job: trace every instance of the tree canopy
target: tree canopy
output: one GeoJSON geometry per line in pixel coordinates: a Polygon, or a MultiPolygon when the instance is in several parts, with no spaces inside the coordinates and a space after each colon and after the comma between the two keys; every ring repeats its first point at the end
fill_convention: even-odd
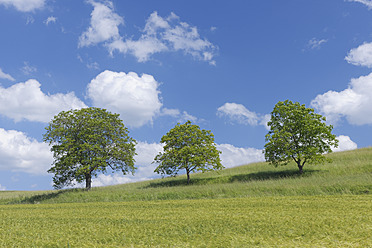
{"type": "Polygon", "coordinates": [[[158,163],[160,165],[154,171],[158,173],[170,175],[176,175],[180,170],[185,169],[187,176],[187,182],[189,185],[191,172],[200,171],[204,172],[206,171],[222,169],[223,168],[219,156],[221,152],[217,150],[216,145],[214,142],[214,136],[210,130],[201,130],[198,125],[194,125],[189,121],[188,121],[182,125],[179,123],[165,135],[161,139],[161,143],[164,144],[163,153],[159,153],[154,159],[154,163],[158,163]]]}
{"type": "Polygon", "coordinates": [[[86,189],[90,189],[92,177],[96,177],[99,172],[106,173],[108,168],[114,171],[121,171],[124,175],[130,173],[134,173],[135,169],[134,165],[135,147],[136,141],[128,135],[128,130],[124,125],[118,114],[113,114],[104,109],[96,108],[91,107],[78,110],[62,111],[52,119],[46,128],[46,132],[43,137],[45,142],[50,143],[54,158],[53,166],[47,172],[56,174],[53,176],[54,187],[58,189],[68,185],[73,185],[75,180],[80,183],[85,180],[86,184],[86,189]]]}
{"type": "Polygon", "coordinates": [[[270,129],[266,137],[266,142],[264,152],[266,161],[270,162],[276,166],[285,164],[294,159],[299,169],[302,174],[305,163],[316,163],[331,162],[323,154],[332,152],[331,147],[338,147],[338,141],[331,132],[333,128],[332,125],[325,125],[326,118],[319,114],[315,113],[312,108],[307,108],[303,105],[286,100],[286,101],[277,103],[274,108],[271,114],[271,119],[268,123],[270,129]]]}

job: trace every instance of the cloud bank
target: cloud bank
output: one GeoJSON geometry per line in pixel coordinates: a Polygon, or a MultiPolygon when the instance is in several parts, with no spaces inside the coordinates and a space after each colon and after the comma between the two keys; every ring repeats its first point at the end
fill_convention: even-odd
{"type": "Polygon", "coordinates": [[[344,117],[350,124],[357,125],[372,124],[372,73],[369,75],[351,79],[348,88],[340,92],[333,91],[329,91],[321,95],[319,95],[311,102],[311,106],[326,117],[330,123],[336,124],[344,117]]]}
{"type": "Polygon", "coordinates": [[[60,94],[62,93],[52,95],[46,94],[41,91],[41,84],[32,78],[24,83],[17,83],[8,88],[4,88],[0,86],[0,114],[12,119],[17,122],[24,120],[40,122],[48,122],[57,114],[61,111],[66,110],[83,108],[87,106],[82,101],[77,98],[73,92],[65,94],[60,94]]]}
{"type": "Polygon", "coordinates": [[[334,148],[333,146],[332,150],[333,152],[337,152],[351,150],[357,149],[357,144],[351,140],[349,136],[341,135],[336,137],[339,141],[339,144],[337,148],[334,148]]]}
{"type": "Polygon", "coordinates": [[[27,173],[40,175],[41,174],[47,174],[47,170],[50,168],[53,161],[53,157],[50,151],[50,147],[45,143],[41,143],[27,136],[25,133],[13,130],[7,130],[0,128],[0,170],[8,170],[16,172],[23,172],[27,173]]]}

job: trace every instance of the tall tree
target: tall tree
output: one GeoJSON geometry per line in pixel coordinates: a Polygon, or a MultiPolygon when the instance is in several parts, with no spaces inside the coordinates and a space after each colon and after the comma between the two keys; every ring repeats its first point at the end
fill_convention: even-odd
{"type": "Polygon", "coordinates": [[[216,170],[224,168],[221,163],[219,156],[221,152],[217,150],[216,145],[214,142],[214,136],[210,130],[201,130],[198,125],[194,125],[188,120],[184,125],[179,123],[165,135],[161,139],[161,143],[164,144],[164,152],[157,155],[154,160],[154,163],[158,163],[160,165],[154,171],[158,173],[172,175],[176,175],[180,170],[185,169],[187,176],[187,183],[190,184],[190,173],[196,171],[201,171],[203,172],[211,170],[216,170]]]}
{"type": "Polygon", "coordinates": [[[315,113],[313,109],[307,108],[303,105],[286,100],[286,101],[277,103],[274,108],[271,114],[271,119],[268,123],[270,129],[266,137],[266,142],[264,152],[266,161],[270,162],[276,166],[287,164],[291,159],[295,161],[301,174],[303,173],[303,168],[306,163],[316,163],[331,162],[323,154],[332,152],[331,147],[338,147],[338,141],[331,132],[333,128],[332,125],[325,125],[326,118],[320,115],[315,113]]]}
{"type": "Polygon", "coordinates": [[[109,167],[112,171],[121,171],[124,175],[129,173],[133,174],[136,168],[134,166],[135,147],[136,141],[128,135],[128,130],[124,125],[118,114],[113,114],[104,109],[96,108],[91,107],[78,110],[63,111],[54,117],[46,128],[46,132],[44,135],[44,141],[50,144],[54,159],[53,165],[47,172],[56,174],[53,176],[54,187],[58,189],[68,185],[72,185],[75,180],[80,183],[84,181],[88,190],[91,188],[92,177],[96,177],[98,172],[106,173],[109,167]]]}

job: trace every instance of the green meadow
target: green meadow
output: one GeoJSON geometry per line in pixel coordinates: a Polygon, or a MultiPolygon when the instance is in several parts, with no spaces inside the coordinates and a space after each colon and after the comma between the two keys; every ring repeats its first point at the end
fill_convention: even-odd
{"type": "Polygon", "coordinates": [[[88,191],[77,189],[54,191],[33,192],[7,191],[0,192],[0,247],[372,247],[372,147],[351,151],[329,154],[334,161],[330,164],[318,165],[305,165],[303,175],[298,174],[295,164],[275,168],[267,163],[256,163],[215,172],[191,174],[191,185],[186,185],[186,176],[181,176],[106,187],[98,187],[88,191]]]}

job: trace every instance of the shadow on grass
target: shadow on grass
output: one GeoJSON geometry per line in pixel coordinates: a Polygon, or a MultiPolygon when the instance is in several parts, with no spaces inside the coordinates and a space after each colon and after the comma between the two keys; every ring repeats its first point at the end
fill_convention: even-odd
{"type": "MultiPolygon", "coordinates": [[[[298,170],[292,169],[294,170],[276,171],[267,171],[254,173],[242,174],[230,176],[225,176],[205,178],[192,178],[191,174],[191,180],[189,185],[202,185],[213,184],[226,183],[243,182],[256,181],[273,180],[289,178],[294,178],[307,177],[314,173],[321,171],[319,170],[304,170],[303,174],[300,174],[298,170]]],[[[182,178],[174,178],[176,179],[157,182],[153,182],[144,188],[172,187],[179,186],[187,186],[187,180],[182,178]]]]}
{"type": "Polygon", "coordinates": [[[46,193],[35,195],[28,197],[26,197],[22,199],[18,199],[9,203],[13,204],[15,203],[18,204],[36,204],[41,202],[47,200],[51,199],[56,198],[60,195],[67,193],[78,191],[82,191],[82,189],[67,189],[63,190],[59,190],[54,192],[46,193]]]}

